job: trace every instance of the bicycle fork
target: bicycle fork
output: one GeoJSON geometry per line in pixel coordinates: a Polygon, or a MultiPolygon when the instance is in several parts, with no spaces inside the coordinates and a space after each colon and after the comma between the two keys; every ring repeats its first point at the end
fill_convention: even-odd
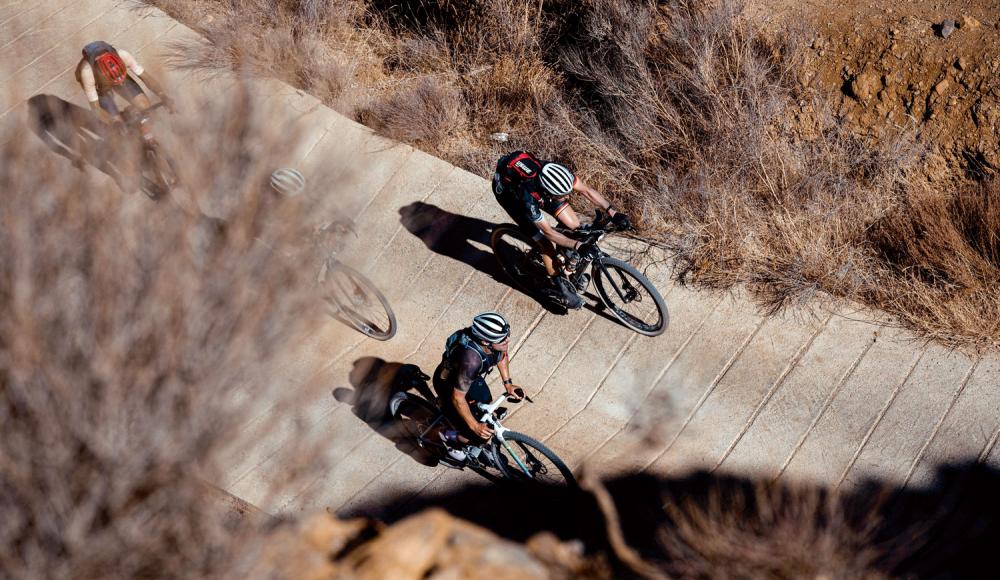
{"type": "Polygon", "coordinates": [[[494,437],[499,440],[509,455],[516,463],[521,470],[526,476],[531,477],[530,471],[526,464],[525,464],[503,436],[507,429],[501,425],[498,421],[487,419],[486,422],[494,429],[494,437]]]}
{"type": "Polygon", "coordinates": [[[530,471],[528,468],[511,447],[508,441],[502,437],[498,437],[504,447],[517,464],[520,469],[529,477],[531,477],[530,471]]]}

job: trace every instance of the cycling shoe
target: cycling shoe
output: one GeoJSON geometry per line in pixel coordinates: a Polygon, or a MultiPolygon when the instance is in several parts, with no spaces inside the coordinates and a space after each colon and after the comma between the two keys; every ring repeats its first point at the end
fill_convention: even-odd
{"type": "Polygon", "coordinates": [[[561,276],[554,279],[564,304],[568,309],[577,310],[583,307],[584,301],[578,294],[576,289],[570,281],[561,276]]]}

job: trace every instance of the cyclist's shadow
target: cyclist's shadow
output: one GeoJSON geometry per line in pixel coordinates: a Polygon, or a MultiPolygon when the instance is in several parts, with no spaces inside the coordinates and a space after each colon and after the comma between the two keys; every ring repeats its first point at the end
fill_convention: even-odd
{"type": "Polygon", "coordinates": [[[418,201],[399,208],[400,223],[412,234],[421,239],[428,249],[436,253],[467,264],[504,283],[508,283],[498,266],[490,248],[490,238],[493,231],[499,224],[450,212],[428,203],[418,201]]]}
{"type": "Polygon", "coordinates": [[[499,282],[529,296],[549,311],[558,314],[566,314],[565,308],[554,305],[539,292],[527,292],[508,277],[500,268],[491,247],[491,237],[494,230],[499,224],[450,212],[433,205],[417,201],[399,209],[401,224],[411,233],[422,240],[429,249],[436,253],[464,263],[475,268],[499,282]]]}
{"type": "Polygon", "coordinates": [[[389,413],[389,401],[393,394],[403,391],[415,390],[428,401],[435,401],[435,396],[428,383],[429,378],[417,365],[395,362],[388,362],[381,358],[368,356],[357,359],[354,363],[348,379],[353,388],[341,387],[334,389],[333,396],[337,400],[351,405],[353,414],[366,423],[377,433],[392,441],[399,450],[409,455],[421,464],[432,466],[437,465],[437,458],[430,452],[417,446],[391,417],[389,413]]]}
{"type": "MultiPolygon", "coordinates": [[[[499,224],[450,212],[433,205],[418,201],[399,208],[400,222],[409,232],[421,239],[428,248],[436,253],[467,264],[490,276],[497,281],[527,295],[548,311],[560,315],[568,314],[566,308],[556,304],[545,296],[541,290],[530,291],[520,287],[501,270],[491,247],[491,237],[494,230],[499,224]]],[[[584,307],[617,324],[616,319],[605,312],[596,295],[589,291],[584,295],[591,300],[584,307]]]]}
{"type": "Polygon", "coordinates": [[[123,191],[132,191],[150,186],[144,179],[139,179],[119,165],[123,160],[133,164],[139,163],[136,156],[106,139],[108,128],[94,113],[51,94],[37,94],[28,99],[29,127],[49,149],[79,166],[86,164],[96,168],[113,179],[123,191]],[[115,164],[114,159],[120,160],[115,164]]]}

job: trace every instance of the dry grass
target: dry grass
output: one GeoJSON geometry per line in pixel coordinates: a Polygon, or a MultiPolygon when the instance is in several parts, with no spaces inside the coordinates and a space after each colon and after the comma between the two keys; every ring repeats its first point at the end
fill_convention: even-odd
{"type": "Polygon", "coordinates": [[[467,0],[284,2],[277,5],[231,0],[214,4],[183,0],[152,1],[182,17],[198,8],[216,15],[215,23],[202,27],[210,41],[189,64],[247,64],[295,83],[386,135],[413,143],[485,176],[500,152],[518,146],[570,163],[639,219],[646,236],[674,252],[679,279],[715,289],[743,284],[767,311],[826,296],[855,301],[885,312],[925,337],[963,348],[995,347],[1000,339],[998,319],[997,262],[969,228],[951,226],[953,214],[966,223],[991,221],[988,208],[972,202],[978,194],[935,191],[917,175],[925,151],[910,132],[881,136],[877,145],[857,140],[815,100],[802,101],[795,79],[800,33],[781,31],[781,45],[767,40],[744,16],[741,2],[568,1],[467,0]],[[495,131],[512,135],[502,147],[488,138],[495,131]],[[941,218],[937,224],[912,221],[941,218]]]}
{"type": "MultiPolygon", "coordinates": [[[[252,563],[260,543],[255,525],[229,526],[203,483],[219,480],[228,457],[248,442],[237,436],[261,399],[282,402],[283,393],[262,380],[290,342],[310,331],[309,323],[325,320],[313,293],[316,262],[306,251],[287,257],[257,240],[266,238],[274,248],[298,243],[306,226],[307,203],[287,200],[279,204],[259,184],[282,159],[266,157],[260,151],[289,151],[295,134],[270,135],[256,120],[261,118],[249,97],[231,102],[200,103],[198,119],[175,119],[170,131],[186,145],[186,186],[223,197],[226,221],[185,213],[166,201],[156,204],[138,194],[126,196],[94,169],[78,173],[21,126],[0,153],[0,388],[0,576],[14,578],[240,578],[242,566],[252,563]]],[[[302,451],[304,462],[314,463],[309,442],[288,447],[290,457],[302,451]]]]}
{"type": "Polygon", "coordinates": [[[684,578],[726,576],[749,578],[877,578],[890,576],[879,571],[879,559],[885,557],[884,551],[873,542],[879,526],[878,519],[870,515],[851,521],[844,498],[820,489],[795,489],[773,484],[758,483],[744,488],[729,489],[721,485],[710,485],[702,498],[676,498],[665,507],[666,518],[657,535],[658,546],[670,559],[662,566],[674,576],[684,578]]]}
{"type": "Polygon", "coordinates": [[[412,86],[399,90],[386,100],[378,100],[359,112],[359,119],[386,136],[397,140],[419,145],[424,144],[437,144],[465,126],[464,103],[458,91],[433,77],[423,77],[416,80],[412,86]]]}

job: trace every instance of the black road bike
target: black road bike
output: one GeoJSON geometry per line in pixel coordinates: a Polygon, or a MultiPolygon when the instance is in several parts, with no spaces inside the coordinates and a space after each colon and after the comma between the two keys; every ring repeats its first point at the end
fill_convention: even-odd
{"type": "MultiPolygon", "coordinates": [[[[669,323],[669,314],[663,298],[647,277],[625,261],[612,257],[596,245],[613,231],[610,217],[598,212],[593,223],[584,225],[575,230],[559,227],[555,228],[568,237],[593,245],[594,251],[589,255],[581,256],[572,272],[589,273],[597,294],[604,306],[623,324],[634,331],[647,336],[658,336],[665,331],[669,323]]],[[[491,245],[495,256],[504,272],[524,290],[533,295],[553,282],[546,274],[541,251],[533,241],[515,225],[505,224],[496,228],[491,237],[491,245]]],[[[566,306],[559,298],[548,298],[560,306],[566,306]]],[[[567,257],[565,263],[572,263],[567,257]]]]}

